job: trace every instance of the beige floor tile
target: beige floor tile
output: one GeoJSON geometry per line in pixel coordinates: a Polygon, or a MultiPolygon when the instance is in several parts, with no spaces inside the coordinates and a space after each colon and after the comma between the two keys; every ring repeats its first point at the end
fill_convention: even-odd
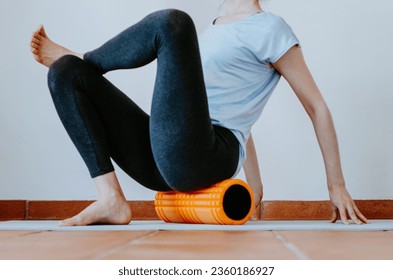
{"type": "Polygon", "coordinates": [[[0,241],[3,238],[10,238],[14,237],[28,235],[36,233],[33,231],[0,231],[0,241]]]}
{"type": "Polygon", "coordinates": [[[352,231],[239,231],[97,231],[51,231],[0,231],[0,259],[203,259],[296,259],[300,258],[319,259],[393,259],[393,231],[356,232],[352,231]]]}
{"type": "Polygon", "coordinates": [[[150,233],[147,231],[120,231],[104,232],[106,231],[94,232],[91,231],[87,232],[67,232],[55,231],[51,232],[47,231],[34,234],[19,236],[17,232],[14,237],[0,239],[0,259],[86,259],[91,258],[104,251],[110,250],[139,237],[150,233]]]}
{"type": "Polygon", "coordinates": [[[393,234],[388,232],[380,231],[365,232],[345,231],[286,231],[284,232],[276,232],[281,236],[289,243],[293,245],[311,259],[325,259],[329,260],[352,259],[358,260],[387,259],[393,259],[393,234]]]}
{"type": "Polygon", "coordinates": [[[272,232],[264,231],[164,231],[160,231],[145,238],[141,238],[119,250],[102,257],[106,259],[199,259],[203,260],[208,259],[294,259],[298,257],[289,250],[276,238],[272,232]]]}

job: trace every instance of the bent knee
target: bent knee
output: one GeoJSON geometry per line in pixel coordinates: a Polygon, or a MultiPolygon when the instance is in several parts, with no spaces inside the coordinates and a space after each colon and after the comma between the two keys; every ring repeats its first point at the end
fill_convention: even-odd
{"type": "Polygon", "coordinates": [[[60,58],[53,63],[50,67],[48,73],[48,85],[50,90],[55,89],[59,83],[63,83],[70,79],[75,71],[79,69],[83,66],[83,60],[73,55],[65,55],[60,58]]]}
{"type": "Polygon", "coordinates": [[[175,32],[175,33],[179,32],[188,31],[190,30],[190,28],[194,29],[194,23],[191,17],[185,12],[180,10],[174,9],[165,9],[167,10],[162,10],[154,13],[151,15],[159,19],[160,23],[159,24],[160,27],[165,29],[165,31],[175,32]]]}
{"type": "Polygon", "coordinates": [[[80,67],[81,63],[83,60],[73,55],[66,55],[61,57],[52,64],[49,69],[48,74],[48,78],[55,78],[80,67]]]}
{"type": "Polygon", "coordinates": [[[172,9],[170,10],[168,10],[167,15],[168,23],[173,27],[176,29],[186,27],[191,24],[192,25],[194,25],[192,18],[185,12],[180,10],[172,9]]]}

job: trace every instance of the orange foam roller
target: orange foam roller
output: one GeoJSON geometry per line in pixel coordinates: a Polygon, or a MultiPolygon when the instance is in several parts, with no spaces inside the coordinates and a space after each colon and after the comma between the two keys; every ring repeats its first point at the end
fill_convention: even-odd
{"type": "Polygon", "coordinates": [[[237,179],[229,179],[218,183],[206,189],[193,192],[183,193],[174,191],[164,192],[157,192],[155,200],[155,209],[159,217],[166,222],[179,223],[212,224],[239,225],[243,224],[250,219],[254,205],[254,201],[251,188],[244,181],[237,179]]]}

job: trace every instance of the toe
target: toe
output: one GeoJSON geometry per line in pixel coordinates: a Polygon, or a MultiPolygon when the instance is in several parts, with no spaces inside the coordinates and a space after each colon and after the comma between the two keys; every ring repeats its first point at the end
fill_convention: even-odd
{"type": "Polygon", "coordinates": [[[33,37],[31,41],[31,42],[36,44],[39,45],[41,44],[41,40],[35,37],[33,37]]]}
{"type": "Polygon", "coordinates": [[[71,218],[60,221],[59,224],[61,226],[79,226],[84,225],[81,220],[80,216],[78,215],[76,216],[75,216],[71,218]]]}
{"type": "Polygon", "coordinates": [[[34,33],[32,37],[32,41],[35,40],[33,41],[40,42],[42,40],[42,36],[38,33],[34,33]]]}
{"type": "Polygon", "coordinates": [[[59,222],[59,226],[73,226],[72,219],[65,219],[67,220],[63,220],[59,222]]]}
{"type": "Polygon", "coordinates": [[[38,31],[38,32],[41,36],[46,37],[46,33],[43,25],[40,25],[37,31],[38,31]]]}
{"type": "Polygon", "coordinates": [[[38,52],[39,47],[40,47],[37,43],[33,42],[31,42],[30,45],[31,48],[37,50],[38,52]]]}
{"type": "Polygon", "coordinates": [[[43,64],[43,60],[40,56],[36,55],[34,55],[34,59],[39,63],[43,64]]]}
{"type": "Polygon", "coordinates": [[[33,47],[32,46],[31,51],[32,53],[38,57],[39,53],[39,50],[33,47]]]}

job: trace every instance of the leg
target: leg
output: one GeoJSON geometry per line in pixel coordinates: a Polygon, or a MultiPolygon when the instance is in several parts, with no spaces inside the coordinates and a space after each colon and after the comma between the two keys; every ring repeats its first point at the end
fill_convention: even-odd
{"type": "Polygon", "coordinates": [[[111,172],[93,179],[97,187],[98,193],[98,200],[89,206],[77,215],[69,219],[64,220],[60,222],[60,226],[81,226],[99,223],[108,224],[129,224],[132,217],[130,208],[121,189],[120,185],[114,172],[111,172]]]}
{"type": "Polygon", "coordinates": [[[33,33],[30,44],[31,50],[36,61],[48,67],[49,67],[58,59],[63,56],[68,54],[76,56],[82,58],[83,55],[75,53],[64,47],[54,42],[48,37],[44,28],[41,24],[37,30],[33,33]]]}
{"type": "Polygon", "coordinates": [[[67,55],[56,61],[51,67],[48,74],[48,84],[57,111],[67,131],[86,164],[92,178],[114,171],[111,158],[129,175],[144,186],[156,190],[168,190],[167,185],[157,168],[152,152],[150,143],[149,116],[130,99],[106,79],[90,64],[74,56],[67,55]]]}
{"type": "MultiPolygon", "coordinates": [[[[193,23],[189,16],[182,12],[174,10],[166,10],[151,14],[140,22],[124,31],[95,51],[85,54],[84,58],[102,73],[115,69],[139,67],[158,57],[158,70],[152,108],[152,114],[149,131],[145,129],[142,134],[148,136],[146,143],[151,142],[154,158],[159,170],[166,182],[174,189],[184,191],[206,187],[216,182],[232,176],[237,166],[238,156],[238,143],[232,133],[226,129],[212,126],[209,114],[196,34],[193,23]]],[[[107,133],[95,128],[99,121],[85,121],[77,117],[78,113],[92,115],[94,105],[88,104],[90,100],[95,100],[95,92],[102,88],[112,88],[105,83],[96,83],[96,78],[83,80],[80,76],[76,77],[75,73],[61,73],[61,67],[71,58],[64,58],[51,69],[51,77],[57,77],[54,83],[50,78],[51,92],[57,92],[54,96],[55,103],[68,105],[72,110],[58,108],[60,115],[64,115],[63,122],[68,121],[68,127],[78,126],[69,132],[85,161],[89,168],[92,177],[111,172],[113,168],[108,157],[107,135],[117,135],[111,131],[111,121],[106,124],[107,133]],[[74,89],[65,88],[76,83],[81,80],[84,81],[74,89]],[[87,99],[79,93],[80,90],[94,98],[87,99]],[[84,108],[80,113],[74,103],[84,108]],[[72,120],[68,116],[71,111],[76,119],[72,120]],[[91,135],[100,140],[90,141],[91,135]],[[78,145],[76,139],[83,142],[78,145]],[[62,92],[71,92],[74,94],[60,93],[62,92]],[[80,85],[85,85],[82,90],[80,85]]],[[[120,133],[120,137],[111,137],[111,139],[126,139],[123,145],[114,144],[111,156],[134,178],[145,170],[155,170],[144,165],[130,165],[127,159],[123,160],[121,150],[117,152],[116,147],[128,148],[129,139],[120,133]]],[[[53,58],[64,48],[57,46],[52,53],[44,47],[52,45],[42,29],[34,38],[39,38],[42,46],[35,51],[53,58]]],[[[155,189],[166,187],[163,182],[158,186],[157,181],[145,182],[137,180],[145,186],[155,189]]],[[[128,154],[139,157],[152,152],[147,149],[140,153],[139,149],[128,154]]],[[[128,119],[136,123],[149,123],[148,118],[138,121],[131,115],[128,119]]],[[[113,102],[109,96],[100,104],[101,108],[113,102]]],[[[129,125],[124,121],[121,131],[129,131],[129,125]]],[[[128,114],[128,108],[118,118],[128,114]]],[[[119,103],[128,102],[118,97],[119,103]]],[[[121,113],[115,108],[112,114],[121,113]]],[[[106,115],[98,117],[104,120],[106,115]]],[[[133,131],[141,131],[140,127],[133,131]]],[[[94,71],[90,69],[89,76],[94,71]]]]}
{"type": "Polygon", "coordinates": [[[238,141],[228,129],[212,126],[209,114],[208,107],[196,33],[193,23],[189,16],[182,12],[174,10],[166,10],[154,13],[148,16],[140,22],[124,31],[98,49],[84,55],[84,59],[92,64],[103,73],[111,70],[138,67],[150,62],[154,59],[158,58],[157,76],[152,105],[150,124],[150,135],[153,154],[161,174],[172,189],[183,191],[189,191],[207,187],[212,184],[232,176],[236,169],[238,161],[238,141]]]}
{"type": "Polygon", "coordinates": [[[123,170],[141,184],[155,190],[170,190],[158,170],[151,151],[149,132],[149,116],[145,113],[125,95],[108,81],[93,67],[88,63],[74,56],[63,56],[54,63],[50,68],[48,76],[48,83],[53,100],[59,115],[68,133],[84,160],[97,187],[99,196],[97,201],[73,218],[63,221],[62,225],[85,225],[99,222],[104,223],[120,224],[129,223],[131,217],[131,213],[116,177],[111,161],[112,157],[123,170]]]}
{"type": "MultiPolygon", "coordinates": [[[[138,176],[143,179],[145,174],[154,174],[142,185],[151,186],[158,190],[169,190],[168,186],[179,191],[188,191],[207,187],[211,184],[232,176],[236,168],[238,159],[238,142],[229,130],[212,126],[209,117],[195,30],[191,19],[183,13],[176,11],[163,11],[149,16],[135,26],[130,28],[100,48],[85,55],[85,59],[95,67],[89,67],[83,62],[84,69],[89,68],[89,74],[98,69],[103,72],[121,68],[131,68],[141,66],[158,56],[158,69],[156,86],[153,99],[153,115],[150,121],[150,129],[143,129],[141,138],[139,131],[130,129],[129,124],[124,118],[130,110],[117,110],[119,104],[125,101],[121,98],[97,99],[94,91],[91,86],[97,85],[97,89],[114,93],[120,93],[101,77],[98,82],[84,78],[80,71],[55,71],[68,61],[82,63],[69,55],[63,58],[51,68],[49,82],[55,104],[65,104],[69,110],[56,106],[64,123],[93,176],[102,174],[106,178],[111,172],[110,160],[105,156],[109,153],[127,173],[134,177],[138,176]],[[111,104],[113,113],[119,113],[122,127],[113,134],[111,120],[105,123],[107,114],[99,114],[95,111],[97,104],[106,109],[106,105],[111,104]],[[133,131],[134,143],[144,144],[142,151],[129,143],[127,138],[123,137],[125,132],[133,131]],[[122,141],[124,148],[133,147],[131,153],[116,153],[118,145],[115,141],[122,141]],[[113,42],[127,43],[126,37],[132,38],[134,43],[128,46],[128,53],[122,53],[125,49],[120,45],[116,46],[113,42]],[[138,160],[138,151],[146,160],[138,160]],[[111,57],[106,66],[107,54],[111,57]],[[145,167],[156,167],[156,162],[159,170],[145,167]],[[95,99],[102,102],[91,104],[95,99]],[[140,27],[146,28],[145,32],[141,32],[140,27]],[[91,118],[82,118],[88,114],[91,118]],[[111,102],[115,100],[122,102],[111,102]]],[[[138,118],[129,118],[136,124],[146,122],[146,118],[140,122],[138,118]]],[[[94,222],[100,219],[80,219],[73,220],[94,222]]],[[[90,206],[85,214],[93,214],[90,206]]]]}

